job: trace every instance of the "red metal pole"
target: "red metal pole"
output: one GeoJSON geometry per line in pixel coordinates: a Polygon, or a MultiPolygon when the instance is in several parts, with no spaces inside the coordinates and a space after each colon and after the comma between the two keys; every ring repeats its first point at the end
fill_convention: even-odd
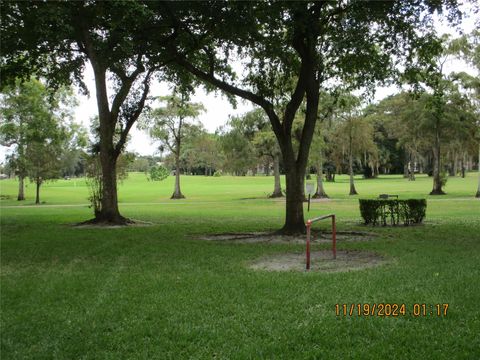
{"type": "Polygon", "coordinates": [[[333,251],[333,258],[336,259],[336,224],[335,215],[332,215],[332,233],[333,251]]]}
{"type": "Polygon", "coordinates": [[[306,269],[307,271],[310,270],[310,245],[311,227],[311,222],[312,221],[308,220],[306,225],[307,229],[306,251],[306,269]]]}

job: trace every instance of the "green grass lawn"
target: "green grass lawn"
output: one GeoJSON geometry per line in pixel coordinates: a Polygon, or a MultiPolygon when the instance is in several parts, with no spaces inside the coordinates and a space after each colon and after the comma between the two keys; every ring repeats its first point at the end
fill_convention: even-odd
{"type": "MultiPolygon", "coordinates": [[[[269,254],[304,251],[304,246],[292,244],[237,244],[196,240],[196,234],[277,230],[283,224],[284,202],[264,198],[273,188],[273,177],[184,177],[182,187],[187,200],[168,200],[173,190],[173,178],[160,183],[147,182],[143,174],[132,174],[120,187],[121,213],[128,217],[153,222],[153,226],[110,229],[73,228],[71,224],[89,219],[92,211],[86,205],[87,190],[83,180],[65,180],[44,184],[41,195],[45,205],[33,206],[34,185],[27,187],[27,200],[20,204],[15,200],[17,183],[11,180],[0,181],[1,199],[1,359],[126,359],[237,358],[408,359],[479,359],[480,353],[480,201],[475,198],[477,175],[472,172],[466,179],[450,178],[445,189],[448,195],[441,197],[426,196],[431,189],[431,178],[421,177],[410,183],[398,175],[372,180],[356,179],[360,197],[375,197],[381,193],[399,194],[401,198],[424,197],[428,198],[427,217],[423,226],[388,228],[366,228],[360,224],[357,196],[349,198],[347,177],[339,177],[335,184],[327,183],[326,189],[332,200],[312,204],[310,216],[336,212],[340,230],[369,230],[379,235],[372,241],[337,244],[339,249],[372,250],[388,259],[387,264],[379,267],[344,273],[265,272],[248,270],[247,263],[269,254]],[[405,304],[410,311],[414,303],[449,304],[447,316],[352,317],[335,316],[335,304],[392,303],[405,304]]],[[[314,246],[314,250],[326,248],[326,244],[314,246]]]]}
{"type": "MultiPolygon", "coordinates": [[[[226,201],[263,199],[273,191],[273,176],[239,177],[228,176],[216,177],[194,176],[182,176],[181,181],[182,192],[187,196],[186,202],[207,201],[226,201]]],[[[400,198],[423,197],[439,200],[438,196],[427,196],[432,188],[432,179],[424,175],[417,176],[417,181],[409,182],[400,175],[383,176],[378,179],[363,179],[359,176],[355,179],[356,188],[360,195],[356,196],[349,196],[349,180],[347,175],[336,176],[336,183],[325,183],[326,190],[330,197],[337,199],[357,199],[361,197],[376,197],[381,193],[398,194],[400,198]]],[[[173,192],[174,177],[170,176],[163,182],[147,181],[145,174],[141,173],[130,173],[128,179],[119,185],[119,202],[124,203],[147,203],[170,202],[169,198],[173,192]]],[[[40,193],[41,201],[48,205],[63,204],[87,204],[88,190],[84,178],[66,180],[59,180],[43,184],[40,193]]],[[[466,178],[449,178],[445,190],[448,194],[439,198],[443,200],[451,198],[470,198],[476,193],[478,174],[473,172],[467,174],[466,178]]],[[[26,194],[27,200],[20,203],[16,200],[18,189],[18,183],[13,180],[2,180],[0,184],[0,194],[7,199],[1,200],[1,206],[13,206],[31,205],[35,204],[35,184],[26,182],[26,194]]],[[[282,177],[282,186],[286,182],[282,177]]],[[[313,176],[311,182],[315,181],[313,176]]]]}

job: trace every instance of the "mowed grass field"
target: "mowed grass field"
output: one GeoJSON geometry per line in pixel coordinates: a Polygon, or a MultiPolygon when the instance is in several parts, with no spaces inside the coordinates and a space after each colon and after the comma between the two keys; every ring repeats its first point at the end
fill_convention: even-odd
{"type": "MultiPolygon", "coordinates": [[[[450,178],[445,189],[448,195],[440,197],[426,196],[432,187],[431,178],[419,176],[415,182],[408,182],[400,176],[388,176],[372,180],[357,179],[356,187],[361,196],[349,197],[347,177],[338,177],[336,183],[324,185],[332,200],[313,203],[309,217],[333,212],[337,214],[339,229],[370,231],[379,235],[370,241],[339,243],[337,248],[372,251],[386,258],[388,263],[379,267],[340,273],[255,271],[248,268],[249,262],[273,254],[305,251],[302,244],[243,244],[196,239],[199,235],[230,232],[273,231],[281,227],[284,219],[284,202],[265,198],[273,188],[273,177],[182,177],[182,188],[187,200],[168,200],[174,188],[172,176],[163,182],[148,182],[143,174],[131,174],[119,188],[121,213],[131,218],[152,222],[153,226],[106,229],[80,228],[71,225],[91,218],[85,183],[82,179],[56,181],[42,186],[42,205],[34,206],[34,185],[29,183],[25,202],[16,202],[17,183],[12,180],[0,181],[1,209],[1,359],[8,359],[255,359],[259,358],[282,359],[479,359],[480,353],[480,200],[473,198],[477,184],[477,174],[471,172],[466,179],[450,178]],[[358,197],[375,197],[382,193],[398,194],[401,198],[424,197],[428,199],[427,217],[423,226],[375,228],[362,226],[358,208],[358,197]],[[336,316],[335,304],[406,304],[406,316],[336,316]],[[427,313],[419,316],[412,316],[413,304],[427,304],[427,313]],[[437,316],[435,304],[448,304],[447,316],[437,316]]],[[[314,245],[314,250],[328,248],[328,244],[314,245]]],[[[328,223],[315,226],[327,229],[328,223]]]]}

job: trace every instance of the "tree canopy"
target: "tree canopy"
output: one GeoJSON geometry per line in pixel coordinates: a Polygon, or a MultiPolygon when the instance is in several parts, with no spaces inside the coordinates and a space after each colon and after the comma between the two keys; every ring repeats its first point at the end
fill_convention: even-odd
{"type": "Polygon", "coordinates": [[[209,7],[208,11],[201,6],[192,10],[192,17],[205,19],[200,30],[192,29],[189,21],[182,21],[173,11],[172,18],[177,20],[179,28],[190,35],[193,42],[203,45],[196,51],[184,51],[174,46],[168,48],[178,64],[205,82],[230,94],[249,100],[263,109],[269,118],[280,147],[286,170],[287,201],[284,233],[304,232],[303,205],[303,181],[318,111],[320,89],[333,89],[338,82],[343,82],[351,88],[371,88],[377,83],[395,79],[400,65],[408,69],[410,73],[416,73],[412,63],[425,63],[440,50],[431,26],[433,13],[446,11],[451,21],[458,15],[456,2],[426,1],[378,2],[350,1],[309,3],[305,2],[278,2],[268,1],[250,3],[234,2],[230,3],[202,4],[209,7]],[[293,147],[292,130],[295,115],[305,101],[305,119],[301,133],[298,151],[293,147]],[[243,75],[234,71],[234,62],[242,62],[243,75]]]}
{"type": "Polygon", "coordinates": [[[39,80],[32,78],[24,82],[17,80],[14,84],[3,87],[0,102],[0,114],[2,118],[0,125],[0,143],[11,148],[12,152],[9,158],[10,164],[14,167],[19,178],[19,189],[18,200],[24,200],[23,180],[28,176],[37,186],[36,203],[39,203],[39,191],[42,183],[59,177],[62,166],[68,153],[76,151],[85,145],[85,139],[80,127],[72,122],[73,110],[76,102],[71,89],[63,86],[56,91],[48,90],[39,80]]]}

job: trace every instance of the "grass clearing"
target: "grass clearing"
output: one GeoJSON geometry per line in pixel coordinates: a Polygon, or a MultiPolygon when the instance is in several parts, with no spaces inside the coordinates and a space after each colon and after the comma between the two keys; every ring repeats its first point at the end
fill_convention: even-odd
{"type": "MultiPolygon", "coordinates": [[[[473,198],[476,187],[476,174],[448,180],[445,197],[424,196],[431,190],[431,178],[419,177],[413,183],[396,176],[370,180],[358,179],[356,185],[361,197],[375,197],[380,193],[393,193],[405,197],[426,197],[428,201],[426,225],[412,227],[366,228],[360,224],[357,196],[349,198],[347,177],[340,177],[335,184],[325,184],[332,201],[312,203],[311,216],[333,212],[337,213],[339,231],[373,231],[377,236],[368,241],[338,243],[338,251],[357,250],[376,253],[390,260],[382,266],[344,273],[251,271],[247,265],[266,256],[304,252],[303,244],[240,243],[195,240],[196,236],[232,232],[256,232],[277,230],[283,223],[284,203],[264,198],[273,188],[273,177],[184,177],[182,187],[186,200],[167,200],[173,190],[173,178],[161,183],[147,182],[143,174],[132,174],[120,188],[121,211],[124,216],[154,223],[150,226],[112,229],[76,228],[70,225],[91,218],[91,210],[86,207],[87,188],[80,181],[64,180],[46,184],[40,193],[46,205],[27,207],[33,203],[33,185],[28,185],[26,202],[19,205],[15,199],[16,183],[10,180],[0,182],[2,199],[9,195],[11,199],[1,200],[1,354],[4,359],[52,358],[63,359],[175,358],[325,358],[329,359],[364,358],[476,359],[480,357],[480,201],[473,198]],[[382,317],[376,316],[335,316],[335,304],[359,304],[388,303],[405,304],[410,314],[415,303],[431,305],[449,303],[448,315],[382,317]]],[[[313,245],[314,252],[329,249],[329,243],[313,245]]],[[[329,229],[329,221],[314,228],[329,229]]]]}

